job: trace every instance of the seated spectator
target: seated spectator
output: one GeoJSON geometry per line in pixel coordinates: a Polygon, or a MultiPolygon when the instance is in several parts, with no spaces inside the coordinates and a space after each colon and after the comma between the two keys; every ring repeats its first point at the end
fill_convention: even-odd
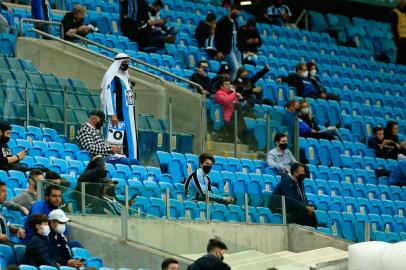
{"type": "Polygon", "coordinates": [[[280,82],[286,83],[290,86],[295,87],[297,92],[297,96],[305,98],[306,97],[311,97],[313,98],[318,97],[319,93],[310,80],[308,76],[308,72],[306,64],[302,63],[296,66],[296,73],[291,73],[288,77],[280,76],[280,77],[276,79],[276,82],[282,83],[280,82]]]}
{"type": "Polygon", "coordinates": [[[373,137],[369,138],[368,143],[368,148],[373,149],[375,152],[376,157],[383,157],[382,148],[388,143],[390,143],[390,140],[386,140],[384,144],[384,137],[383,128],[379,127],[374,127],[373,130],[373,137]]]}
{"type": "Polygon", "coordinates": [[[311,108],[306,100],[301,100],[300,103],[301,110],[299,114],[299,132],[300,136],[307,138],[308,137],[313,138],[333,140],[332,139],[343,141],[343,139],[339,131],[336,127],[331,126],[323,129],[320,129],[316,120],[313,116],[311,108]]]}
{"type": "Polygon", "coordinates": [[[66,230],[66,223],[70,221],[66,216],[64,212],[60,209],[57,209],[50,212],[48,216],[49,224],[50,225],[49,242],[50,258],[54,261],[61,266],[68,266],[76,268],[84,267],[84,263],[77,259],[73,259],[67,240],[64,234],[66,230]]]}
{"type": "MultiPolygon", "coordinates": [[[[193,74],[190,78],[191,81],[201,85],[205,94],[208,95],[212,94],[212,86],[210,78],[208,77],[209,67],[207,61],[203,60],[200,60],[197,67],[197,72],[193,74]]],[[[202,94],[202,91],[198,93],[202,94]]]]}
{"type": "Polygon", "coordinates": [[[289,174],[283,174],[281,180],[276,186],[272,194],[269,208],[274,212],[281,213],[282,208],[281,203],[281,196],[286,196],[286,205],[287,223],[295,223],[306,226],[317,227],[317,221],[314,206],[309,205],[307,200],[303,182],[306,177],[305,166],[300,163],[294,163],[291,168],[289,174]]]}
{"type": "Polygon", "coordinates": [[[227,250],[227,246],[221,241],[217,239],[210,239],[207,246],[207,255],[204,256],[196,260],[195,262],[188,266],[187,270],[209,270],[207,269],[214,270],[231,270],[230,266],[223,262],[224,258],[224,255],[227,250]]]}
{"type": "Polygon", "coordinates": [[[262,104],[273,105],[273,101],[268,99],[263,99],[262,86],[255,86],[255,83],[265,75],[269,71],[269,67],[265,65],[265,67],[250,78],[247,68],[242,67],[237,71],[236,80],[234,84],[236,87],[236,91],[242,95],[242,96],[251,106],[253,108],[255,104],[262,104]]]}
{"type": "Polygon", "coordinates": [[[242,95],[239,93],[237,93],[231,88],[231,84],[230,79],[225,78],[222,83],[222,87],[215,93],[215,102],[221,105],[222,106],[224,122],[226,123],[230,123],[232,119],[234,112],[235,104],[239,104],[239,99],[242,99],[242,95]]]}
{"type": "Polygon", "coordinates": [[[91,206],[93,213],[108,215],[121,215],[122,205],[116,200],[115,185],[119,182],[115,181],[112,181],[108,179],[104,179],[99,186],[100,194],[99,192],[98,199],[93,201],[91,206]]]}
{"type": "Polygon", "coordinates": [[[161,0],[156,0],[149,6],[148,11],[149,19],[148,23],[150,24],[152,29],[155,31],[159,31],[164,35],[168,35],[173,37],[177,36],[175,35],[180,31],[175,27],[170,27],[168,28],[166,24],[168,21],[168,19],[162,19],[160,16],[160,11],[163,7],[163,4],[161,0]]]}
{"type": "Polygon", "coordinates": [[[15,244],[9,240],[9,233],[16,234],[20,239],[24,239],[25,237],[25,230],[9,223],[5,216],[3,212],[3,204],[6,198],[7,194],[7,190],[6,185],[5,183],[0,181],[0,244],[4,244],[7,245],[12,246],[15,244]]]}
{"type": "Polygon", "coordinates": [[[276,173],[282,175],[290,172],[291,165],[297,162],[290,150],[288,148],[288,138],[286,134],[282,133],[277,133],[274,138],[274,142],[276,147],[268,152],[267,157],[267,162],[270,167],[274,169],[276,173]]]}
{"type": "Polygon", "coordinates": [[[100,155],[104,158],[106,162],[113,164],[122,164],[130,166],[139,164],[138,160],[125,157],[121,154],[123,150],[122,146],[112,145],[108,144],[105,140],[103,136],[102,129],[105,117],[104,112],[100,111],[91,111],[88,121],[81,126],[77,133],[76,139],[80,148],[87,151],[94,157],[100,155]]]}
{"type": "Polygon", "coordinates": [[[399,162],[397,168],[394,169],[390,174],[389,181],[391,186],[392,185],[400,186],[401,187],[406,186],[406,160],[402,160],[400,161],[399,162]]]}
{"type": "Polygon", "coordinates": [[[169,259],[166,259],[162,262],[161,267],[162,270],[179,270],[179,262],[175,259],[171,258],[167,258],[169,259]]]}
{"type": "Polygon", "coordinates": [[[288,24],[290,19],[292,16],[290,9],[287,5],[283,4],[283,0],[276,0],[274,4],[269,7],[268,6],[266,17],[268,19],[268,23],[282,26],[288,24]]]}
{"type": "Polygon", "coordinates": [[[207,13],[205,21],[200,21],[195,30],[195,37],[198,42],[198,44],[199,48],[203,48],[205,45],[206,40],[212,35],[212,29],[214,24],[215,26],[216,22],[216,15],[212,13],[207,13]]]}
{"type": "Polygon", "coordinates": [[[383,143],[381,144],[382,153],[382,157],[388,159],[405,159],[406,151],[406,141],[401,142],[399,141],[398,132],[398,123],[394,121],[388,121],[385,127],[384,132],[384,140],[385,144],[383,143]],[[383,147],[382,144],[383,144],[385,145],[383,147]]]}
{"type": "Polygon", "coordinates": [[[4,205],[7,208],[14,211],[21,211],[26,217],[29,213],[29,211],[34,203],[37,201],[37,189],[36,185],[37,181],[43,181],[44,179],[43,174],[40,170],[32,169],[28,177],[28,185],[27,190],[22,191],[20,194],[5,202],[4,205]]]}
{"type": "Polygon", "coordinates": [[[208,192],[209,200],[212,201],[229,204],[235,200],[231,197],[226,197],[212,193],[211,180],[209,174],[215,161],[214,157],[206,153],[204,153],[199,156],[199,168],[191,174],[188,178],[185,183],[185,193],[188,200],[195,201],[206,201],[206,195],[208,192]]]}
{"type": "Polygon", "coordinates": [[[27,223],[33,233],[32,236],[27,244],[25,253],[23,259],[23,264],[31,265],[38,267],[42,265],[46,265],[56,267],[61,266],[50,256],[50,249],[48,240],[48,236],[50,232],[50,228],[48,224],[48,217],[44,214],[34,214],[27,219],[27,223]]]}
{"type": "Polygon", "coordinates": [[[29,222],[30,218],[34,215],[40,214],[44,214],[46,216],[53,210],[57,209],[61,206],[62,202],[61,194],[61,190],[59,186],[49,185],[45,190],[45,200],[40,200],[33,204],[30,211],[25,224],[25,229],[26,235],[25,240],[26,242],[30,240],[35,231],[32,230],[32,227],[29,222]]]}
{"type": "Polygon", "coordinates": [[[221,84],[225,78],[230,79],[231,75],[231,72],[229,67],[228,64],[221,64],[216,76],[212,79],[212,88],[215,92],[216,91],[221,88],[222,85],[221,84]]]}
{"type": "Polygon", "coordinates": [[[73,8],[72,12],[67,12],[62,20],[62,21],[64,32],[64,39],[69,41],[73,41],[76,40],[72,35],[76,34],[83,37],[92,32],[97,31],[98,31],[98,29],[91,25],[84,25],[83,21],[87,13],[86,9],[87,8],[83,6],[78,4],[73,7],[73,8]]]}
{"type": "Polygon", "coordinates": [[[8,123],[4,122],[0,122],[0,170],[4,170],[6,171],[11,170],[15,170],[24,172],[28,170],[27,167],[19,163],[19,161],[23,160],[26,156],[28,152],[28,149],[23,150],[15,155],[13,155],[11,150],[8,145],[10,139],[12,127],[8,123]]]}
{"type": "Polygon", "coordinates": [[[282,120],[284,124],[285,125],[291,128],[294,128],[295,124],[296,126],[295,119],[296,115],[300,110],[300,106],[299,101],[295,99],[290,99],[285,106],[286,112],[286,114],[282,115],[282,120]]]}
{"type": "Polygon", "coordinates": [[[316,89],[318,93],[316,96],[310,96],[308,97],[315,98],[319,98],[329,100],[334,100],[339,101],[340,99],[341,98],[337,95],[332,93],[327,93],[327,92],[320,79],[317,74],[318,73],[318,69],[316,64],[312,62],[308,62],[306,66],[307,66],[307,69],[309,72],[308,76],[313,85],[316,89]]]}
{"type": "Polygon", "coordinates": [[[256,67],[257,54],[258,48],[262,46],[261,38],[257,29],[256,28],[256,23],[255,19],[249,19],[245,26],[240,27],[238,31],[238,45],[242,54],[242,64],[250,64],[256,67]]]}

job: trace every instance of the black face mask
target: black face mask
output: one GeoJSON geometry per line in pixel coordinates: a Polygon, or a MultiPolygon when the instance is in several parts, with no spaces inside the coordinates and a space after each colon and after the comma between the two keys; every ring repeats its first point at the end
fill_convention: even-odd
{"type": "Polygon", "coordinates": [[[237,19],[238,15],[232,13],[231,15],[230,13],[230,18],[234,20],[237,19]]]}
{"type": "Polygon", "coordinates": [[[127,71],[129,67],[129,64],[122,64],[120,67],[121,70],[123,71],[127,71]]]}
{"type": "Polygon", "coordinates": [[[103,127],[103,122],[99,122],[95,124],[95,128],[99,130],[103,127]]]}
{"type": "Polygon", "coordinates": [[[210,165],[204,165],[203,168],[202,168],[205,174],[209,174],[212,168],[212,166],[210,165]]]}
{"type": "Polygon", "coordinates": [[[111,196],[109,197],[114,197],[115,195],[115,188],[113,187],[109,187],[106,191],[106,195],[111,196]]]}
{"type": "Polygon", "coordinates": [[[305,174],[299,174],[299,176],[297,178],[299,182],[305,181],[303,180],[306,178],[305,174]]]}
{"type": "Polygon", "coordinates": [[[6,137],[5,135],[1,135],[0,139],[0,143],[2,143],[6,144],[10,141],[10,137],[6,137]]]}
{"type": "Polygon", "coordinates": [[[286,143],[282,143],[284,144],[279,144],[279,146],[282,150],[286,150],[288,148],[288,144],[286,143]]]}

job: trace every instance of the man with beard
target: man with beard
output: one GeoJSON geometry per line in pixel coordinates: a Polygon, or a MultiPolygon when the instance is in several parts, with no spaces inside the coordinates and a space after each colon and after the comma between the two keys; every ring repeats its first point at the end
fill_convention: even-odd
{"type": "Polygon", "coordinates": [[[12,129],[11,125],[5,122],[0,122],[0,170],[6,170],[4,171],[12,170],[16,170],[25,172],[25,171],[29,170],[18,162],[25,158],[28,152],[28,149],[23,150],[15,155],[13,155],[8,145],[10,138],[12,129]]]}
{"type": "Polygon", "coordinates": [[[198,259],[192,264],[188,266],[187,270],[231,270],[230,266],[223,262],[224,258],[224,255],[227,250],[227,246],[221,241],[217,239],[210,239],[207,246],[207,255],[204,256],[198,259]]]}

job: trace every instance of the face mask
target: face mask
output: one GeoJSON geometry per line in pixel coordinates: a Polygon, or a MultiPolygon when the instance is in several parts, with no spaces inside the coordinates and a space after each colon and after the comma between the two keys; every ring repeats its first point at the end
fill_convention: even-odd
{"type": "Polygon", "coordinates": [[[7,136],[3,135],[0,137],[0,142],[5,144],[9,142],[10,141],[10,137],[5,137],[7,136]]]}
{"type": "Polygon", "coordinates": [[[310,75],[313,77],[315,77],[317,73],[317,70],[314,69],[310,71],[310,75]]]}
{"type": "Polygon", "coordinates": [[[66,229],[66,225],[64,224],[58,224],[56,230],[56,231],[58,234],[62,234],[64,233],[66,229]]]}
{"type": "Polygon", "coordinates": [[[238,16],[237,14],[232,13],[230,16],[231,19],[235,20],[238,16]]]}
{"type": "Polygon", "coordinates": [[[309,73],[310,72],[306,71],[302,73],[303,78],[304,77],[308,77],[309,73]]]}
{"type": "Polygon", "coordinates": [[[95,124],[95,128],[99,130],[103,127],[103,122],[99,122],[95,124]]]}
{"type": "Polygon", "coordinates": [[[129,67],[129,64],[122,64],[120,67],[121,70],[123,71],[127,71],[129,67]]]}
{"type": "Polygon", "coordinates": [[[279,144],[279,146],[281,149],[282,150],[286,150],[288,148],[288,144],[286,143],[281,143],[283,144],[279,144]]]}
{"type": "Polygon", "coordinates": [[[113,187],[109,187],[106,191],[106,195],[111,196],[109,197],[114,197],[115,195],[115,188],[113,187]]]}
{"type": "Polygon", "coordinates": [[[50,228],[49,225],[41,225],[41,230],[40,234],[45,235],[43,236],[48,236],[50,232],[50,228]]]}
{"type": "Polygon", "coordinates": [[[208,165],[204,165],[203,168],[202,168],[205,174],[209,174],[212,168],[212,166],[208,165]]]}
{"type": "Polygon", "coordinates": [[[308,114],[309,112],[309,108],[302,108],[301,111],[303,114],[308,114]]]}
{"type": "Polygon", "coordinates": [[[209,68],[203,68],[203,71],[207,74],[209,72],[209,68]]]}
{"type": "Polygon", "coordinates": [[[298,178],[297,176],[298,181],[301,181],[299,182],[304,181],[305,177],[306,178],[305,174],[299,174],[298,178]]]}

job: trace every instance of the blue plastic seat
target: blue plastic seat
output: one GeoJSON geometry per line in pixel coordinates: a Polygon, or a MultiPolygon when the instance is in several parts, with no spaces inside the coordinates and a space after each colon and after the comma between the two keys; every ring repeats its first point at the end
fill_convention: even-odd
{"type": "Polygon", "coordinates": [[[258,215],[258,219],[260,224],[271,224],[272,213],[270,209],[266,207],[257,207],[258,215]]]}
{"type": "Polygon", "coordinates": [[[73,247],[75,248],[71,248],[73,258],[81,258],[86,259],[90,257],[91,257],[90,253],[87,249],[83,248],[73,247]]]}

